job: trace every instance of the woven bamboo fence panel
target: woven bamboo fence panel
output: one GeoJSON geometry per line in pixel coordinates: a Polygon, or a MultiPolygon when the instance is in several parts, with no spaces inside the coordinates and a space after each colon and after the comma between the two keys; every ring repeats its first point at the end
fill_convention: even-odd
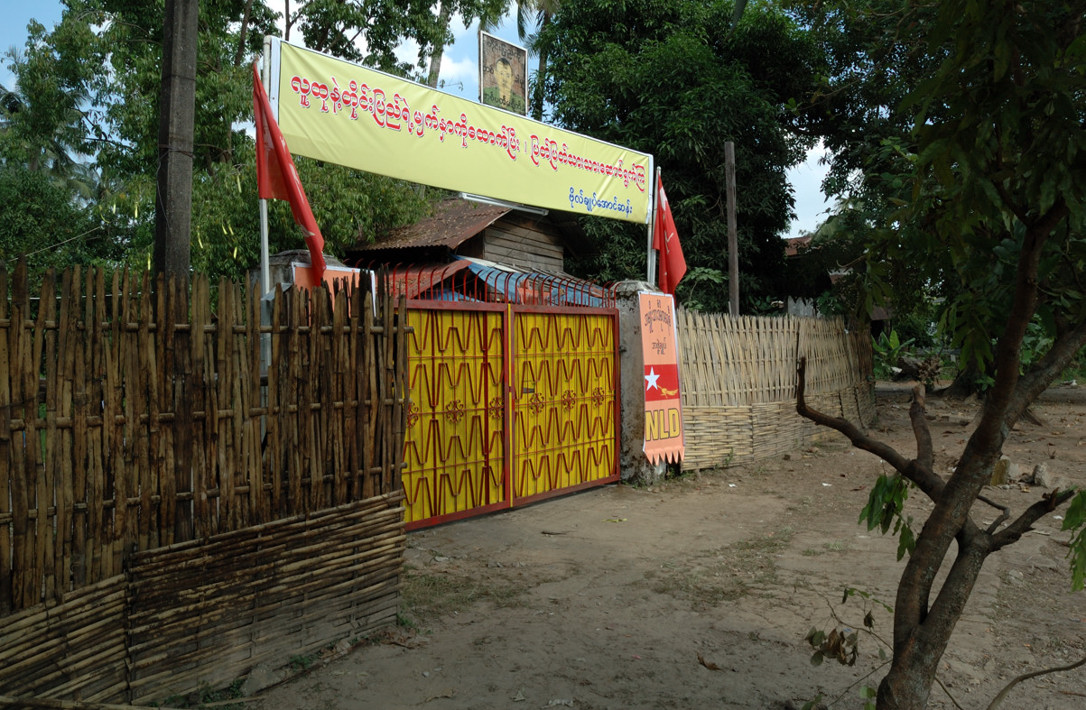
{"type": "Polygon", "coordinates": [[[0,625],[0,685],[3,695],[18,697],[75,697],[87,701],[111,701],[124,698],[127,687],[125,644],[126,577],[118,575],[72,592],[63,603],[46,605],[17,612],[3,619],[0,625]]]}
{"type": "Polygon", "coordinates": [[[701,314],[680,308],[677,318],[682,378],[682,398],[685,444],[684,470],[698,470],[781,455],[825,434],[795,412],[796,367],[800,356],[807,356],[807,399],[812,406],[827,413],[843,416],[867,425],[875,420],[870,341],[864,334],[847,332],[842,320],[791,317],[733,317],[717,314],[701,314]]]}
{"type": "Polygon", "coordinates": [[[292,657],[309,655],[328,645],[330,640],[359,634],[394,623],[399,603],[399,579],[405,540],[400,492],[342,506],[214,536],[207,541],[193,541],[133,555],[129,591],[129,639],[131,700],[143,705],[205,685],[212,688],[225,687],[242,672],[260,663],[280,665],[292,657]]]}
{"type": "MultiPolygon", "coordinates": [[[[188,284],[158,282],[154,289],[147,275],[75,269],[43,279],[39,298],[31,298],[23,265],[11,277],[0,267],[0,536],[0,622],[41,614],[45,637],[68,624],[52,610],[67,609],[90,590],[126,574],[136,556],[189,543],[198,547],[229,533],[264,529],[271,524],[371,500],[398,521],[406,390],[403,328],[406,302],[400,300],[398,314],[391,301],[356,289],[277,292],[262,323],[260,299],[249,288],[223,281],[213,290],[205,277],[188,284]],[[262,349],[271,359],[263,368],[262,349]]],[[[116,661],[110,636],[94,634],[87,643],[101,645],[102,669],[86,667],[87,674],[109,676],[116,661]]],[[[393,554],[365,572],[383,585],[400,567],[393,554]]],[[[174,577],[171,588],[180,604],[192,599],[183,577],[174,577]]],[[[13,677],[11,667],[0,663],[0,687],[8,688],[13,677]]],[[[65,680],[49,692],[85,696],[65,680]]],[[[264,548],[270,559],[292,546],[280,542],[264,548]]],[[[302,539],[312,534],[294,525],[302,539]]],[[[386,513],[367,509],[384,522],[386,513]]]]}

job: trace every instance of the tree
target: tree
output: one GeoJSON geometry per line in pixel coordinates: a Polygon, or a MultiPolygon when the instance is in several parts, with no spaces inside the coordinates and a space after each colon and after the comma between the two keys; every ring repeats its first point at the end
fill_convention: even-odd
{"type": "Polygon", "coordinates": [[[89,123],[82,107],[88,98],[86,84],[92,73],[85,67],[75,63],[61,63],[56,60],[54,47],[59,50],[82,46],[90,33],[78,27],[67,26],[52,35],[52,47],[45,42],[46,29],[33,19],[28,26],[28,38],[24,52],[12,47],[5,55],[4,62],[17,78],[14,86],[0,88],[0,159],[7,164],[20,164],[32,171],[43,171],[86,196],[90,186],[81,183],[86,177],[80,167],[83,163],[81,159],[89,150],[89,123]]]}
{"type": "Polygon", "coordinates": [[[429,57],[429,69],[426,84],[432,87],[438,87],[440,68],[445,47],[452,39],[450,24],[453,16],[460,15],[465,25],[470,25],[475,19],[479,19],[482,26],[492,25],[499,20],[507,5],[506,0],[439,0],[438,6],[436,31],[432,33],[429,48],[424,45],[420,48],[420,61],[428,49],[429,57]]]}
{"type": "MultiPolygon", "coordinates": [[[[101,223],[105,238],[94,241],[102,262],[149,268],[154,245],[155,179],[159,155],[158,110],[161,81],[163,5],[132,0],[66,0],[62,19],[52,31],[34,24],[22,61],[12,65],[18,83],[0,108],[11,108],[0,127],[0,158],[26,166],[32,154],[51,155],[43,136],[57,136],[66,150],[79,156],[71,175],[78,177],[86,170],[94,176],[78,196],[101,223]],[[48,131],[30,129],[32,116],[36,125],[50,125],[48,131]]],[[[259,259],[253,139],[245,133],[245,123],[252,118],[250,61],[262,50],[263,35],[276,33],[275,14],[263,0],[202,0],[200,4],[195,100],[191,267],[212,276],[242,277],[259,259]]],[[[297,161],[329,251],[334,254],[381,229],[412,220],[426,207],[409,184],[344,168],[297,161]]],[[[306,3],[293,17],[306,31],[331,37],[366,36],[370,52],[363,60],[372,65],[387,62],[401,36],[385,26],[372,28],[335,24],[335,15],[326,15],[336,3],[306,3]]],[[[273,249],[297,248],[302,242],[286,203],[269,204],[273,249]]],[[[389,1],[381,12],[393,13],[396,3],[389,1]]],[[[352,43],[349,53],[360,52],[352,43]]]]}
{"type": "Polygon", "coordinates": [[[32,276],[36,282],[45,270],[52,268],[62,268],[74,262],[88,262],[96,259],[103,234],[90,210],[74,203],[68,190],[44,172],[28,170],[18,165],[3,165],[0,170],[0,250],[4,259],[12,259],[5,266],[12,268],[16,259],[25,255],[32,276]]]}
{"type": "Polygon", "coordinates": [[[289,0],[283,1],[285,27],[284,38],[290,40],[295,29],[299,31],[306,46],[347,60],[406,76],[413,70],[397,58],[396,49],[406,39],[414,40],[419,47],[419,67],[424,66],[428,51],[439,38],[446,42],[447,27],[443,29],[433,9],[433,0],[299,0],[292,12],[289,0]]]}
{"type": "MultiPolygon", "coordinates": [[[[775,293],[784,261],[779,235],[787,228],[793,202],[784,171],[802,160],[812,139],[800,133],[796,116],[785,109],[790,102],[811,92],[820,64],[817,48],[784,14],[766,5],[750,6],[734,28],[732,5],[638,0],[627,2],[617,16],[609,0],[595,0],[562,7],[539,35],[537,50],[550,52],[545,81],[546,95],[558,124],[601,139],[654,154],[661,168],[691,274],[679,287],[679,295],[688,305],[699,274],[720,281],[726,258],[724,142],[736,142],[740,244],[744,299],[748,313],[758,299],[775,293]]],[[[607,279],[639,277],[645,273],[646,233],[640,225],[605,224],[585,228],[597,236],[596,249],[576,266],[581,273],[607,279]]],[[[696,292],[701,307],[724,311],[728,294],[711,289],[696,292]]]]}
{"type": "MultiPolygon", "coordinates": [[[[835,258],[838,270],[848,272],[833,287],[843,313],[858,323],[866,323],[874,306],[885,307],[898,316],[927,308],[924,295],[944,285],[940,269],[923,274],[899,247],[924,238],[913,233],[914,224],[895,223],[894,239],[883,239],[876,233],[883,225],[896,222],[893,214],[912,198],[911,157],[915,152],[909,115],[897,109],[937,61],[937,57],[911,52],[898,38],[899,3],[888,0],[865,0],[861,2],[784,2],[789,12],[809,33],[827,63],[817,90],[790,106],[811,134],[818,137],[829,155],[829,170],[822,190],[837,202],[830,215],[812,235],[812,251],[835,258]]],[[[913,21],[928,24],[935,22],[931,5],[913,4],[913,21]]]]}
{"type": "Polygon", "coordinates": [[[898,211],[885,210],[873,238],[914,262],[920,273],[943,277],[957,285],[941,319],[968,361],[991,374],[993,384],[984,401],[980,418],[953,473],[945,478],[934,470],[931,438],[925,421],[923,389],[919,389],[911,410],[918,455],[910,460],[846,422],[812,411],[803,400],[803,364],[796,404],[801,415],[845,433],[856,446],[877,454],[897,471],[884,497],[872,499],[864,514],[872,524],[900,518],[906,490],[913,486],[936,504],[912,545],[909,527],[903,529],[903,548],[909,555],[896,595],[892,666],[877,690],[879,710],[925,707],[940,659],[987,557],[1018,540],[1038,519],[1069,503],[1064,528],[1075,530],[1071,554],[1073,584],[1080,589],[1086,577],[1086,491],[1053,490],[1016,514],[1004,508],[994,523],[982,528],[970,513],[980,496],[1008,435],[1026,409],[1086,344],[1086,294],[1081,279],[1086,270],[1086,40],[1082,26],[1086,5],[1080,1],[1059,4],[951,1],[907,6],[878,20],[894,42],[891,49],[914,69],[895,118],[910,123],[909,141],[901,155],[911,180],[911,197],[898,211]],[[1028,363],[1023,356],[1023,342],[1032,322],[1047,330],[1047,346],[1028,363]],[[936,589],[935,576],[944,564],[950,564],[946,580],[936,589]],[[951,543],[957,543],[957,553],[949,560],[951,543]],[[912,239],[903,243],[899,229],[912,239]]]}

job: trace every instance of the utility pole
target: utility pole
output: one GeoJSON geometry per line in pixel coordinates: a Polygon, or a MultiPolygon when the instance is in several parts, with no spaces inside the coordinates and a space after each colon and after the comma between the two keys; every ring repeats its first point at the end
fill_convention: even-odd
{"type": "Polygon", "coordinates": [[[729,265],[729,315],[733,317],[739,317],[739,277],[737,235],[736,212],[736,175],[735,150],[733,141],[726,141],[725,146],[727,224],[729,265]]]}
{"type": "Polygon", "coordinates": [[[198,31],[198,0],[165,0],[162,83],[159,107],[158,169],[156,179],[156,199],[154,261],[156,273],[188,279],[191,253],[191,222],[196,66],[198,31]]]}

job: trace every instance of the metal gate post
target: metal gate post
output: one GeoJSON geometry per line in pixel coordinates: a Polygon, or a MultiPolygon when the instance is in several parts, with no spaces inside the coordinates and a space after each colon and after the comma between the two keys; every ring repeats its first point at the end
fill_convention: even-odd
{"type": "Polygon", "coordinates": [[[505,497],[509,507],[513,507],[513,480],[515,468],[514,429],[514,417],[516,393],[515,375],[516,371],[513,365],[513,305],[508,303],[503,311],[503,382],[505,383],[503,403],[504,409],[504,425],[503,440],[505,448],[505,455],[503,459],[503,470],[505,497]]]}

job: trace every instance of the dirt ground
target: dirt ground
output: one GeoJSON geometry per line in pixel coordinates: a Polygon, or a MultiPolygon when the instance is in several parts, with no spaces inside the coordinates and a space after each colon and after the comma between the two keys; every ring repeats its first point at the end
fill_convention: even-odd
{"type": "MultiPolygon", "coordinates": [[[[840,438],[832,438],[777,459],[679,478],[654,487],[610,486],[507,512],[410,534],[401,625],[333,659],[314,659],[305,671],[245,704],[267,710],[426,708],[432,710],[499,708],[799,708],[819,694],[831,708],[862,708],[862,686],[875,686],[885,671],[877,638],[861,632],[858,661],[851,668],[830,660],[815,668],[805,637],[810,629],[861,628],[865,612],[871,611],[877,636],[891,639],[891,617],[879,602],[891,605],[903,562],[895,561],[896,541],[855,522],[882,464],[870,454],[852,449],[840,438]],[[854,595],[842,604],[843,590],[851,587],[871,596],[854,595]]],[[[1049,516],[1017,544],[991,557],[942,663],[941,680],[962,709],[984,708],[1008,680],[1026,672],[1073,663],[1086,655],[1086,593],[1070,594],[1067,533],[1049,516]]],[[[1004,451],[1028,475],[1041,462],[1070,485],[1086,486],[1086,387],[1051,389],[1032,409],[1041,423],[1020,423],[1004,451]]],[[[1086,707],[1086,666],[1020,683],[1001,707],[1064,710],[1086,707]]],[[[928,409],[939,470],[952,468],[974,421],[977,405],[930,400],[928,409]]],[[[905,388],[879,387],[877,435],[911,457],[916,452],[907,418],[908,394],[905,388]]],[[[1044,494],[1045,488],[1014,484],[986,490],[986,495],[1019,511],[1044,494]]],[[[915,492],[908,511],[921,521],[931,506],[915,492]]],[[[954,708],[946,692],[935,687],[929,708],[954,708]]],[[[997,511],[979,503],[973,514],[983,524],[996,519],[997,511]]]]}

